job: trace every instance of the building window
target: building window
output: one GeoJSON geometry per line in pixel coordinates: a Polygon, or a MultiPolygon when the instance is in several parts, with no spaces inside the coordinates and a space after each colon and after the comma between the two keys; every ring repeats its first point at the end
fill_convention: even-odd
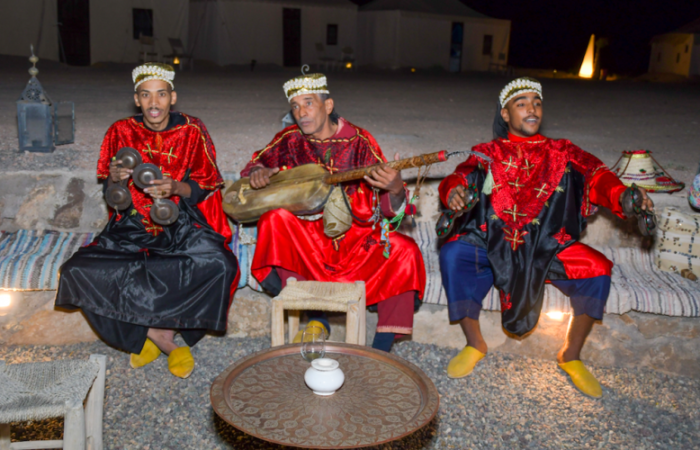
{"type": "Polygon", "coordinates": [[[689,46],[690,45],[686,44],[685,49],[685,50],[686,55],[689,51],[689,46]]]}
{"type": "Polygon", "coordinates": [[[338,25],[336,24],[328,24],[327,27],[326,45],[337,45],[338,43],[338,25]]]}
{"type": "Polygon", "coordinates": [[[680,56],[681,56],[679,52],[677,55],[676,63],[679,63],[680,61],[680,56]]]}
{"type": "Polygon", "coordinates": [[[153,35],[153,9],[146,9],[132,8],[133,24],[133,38],[138,40],[141,35],[152,37],[153,35]]]}
{"type": "Polygon", "coordinates": [[[491,35],[484,35],[482,50],[482,55],[492,55],[493,36],[491,35]]]}

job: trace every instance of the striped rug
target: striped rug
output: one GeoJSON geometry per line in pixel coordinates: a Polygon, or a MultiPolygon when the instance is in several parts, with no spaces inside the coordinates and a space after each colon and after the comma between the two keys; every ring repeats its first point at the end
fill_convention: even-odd
{"type": "MultiPolygon", "coordinates": [[[[673,316],[700,317],[700,282],[693,282],[673,273],[659,271],[655,266],[653,253],[636,248],[606,247],[594,247],[614,263],[610,293],[606,307],[606,313],[622,314],[633,311],[673,316]]],[[[447,305],[446,295],[442,287],[437,246],[433,223],[418,223],[416,227],[408,233],[418,243],[426,265],[427,279],[425,295],[425,303],[447,305]]],[[[555,286],[546,285],[543,312],[558,311],[571,312],[570,301],[555,286]]],[[[484,300],[484,309],[500,311],[500,301],[497,289],[492,289],[484,300]]]]}
{"type": "MultiPolygon", "coordinates": [[[[595,247],[614,262],[611,291],[606,308],[607,313],[621,314],[631,311],[635,311],[673,316],[700,317],[700,283],[692,282],[673,273],[659,271],[655,268],[653,254],[636,248],[595,247]]],[[[0,232],[0,288],[27,290],[56,290],[58,282],[58,269],[78,248],[91,242],[96,233],[75,233],[29,230],[23,230],[16,232],[0,232]]],[[[437,243],[432,223],[420,223],[408,233],[417,242],[425,262],[427,278],[424,299],[426,303],[446,305],[447,300],[441,281],[437,243]]],[[[241,270],[240,289],[247,285],[260,292],[261,287],[250,273],[250,267],[256,246],[257,230],[254,226],[236,230],[231,246],[238,259],[241,270]]],[[[545,293],[543,312],[555,311],[570,312],[570,301],[557,288],[547,285],[545,293]]],[[[484,301],[484,310],[500,310],[500,303],[497,290],[492,289],[484,301]]]]}
{"type": "Polygon", "coordinates": [[[66,260],[82,246],[89,244],[97,233],[81,233],[46,231],[30,230],[21,230],[16,232],[0,232],[0,287],[4,289],[21,290],[53,290],[57,288],[58,282],[58,269],[66,260]]]}

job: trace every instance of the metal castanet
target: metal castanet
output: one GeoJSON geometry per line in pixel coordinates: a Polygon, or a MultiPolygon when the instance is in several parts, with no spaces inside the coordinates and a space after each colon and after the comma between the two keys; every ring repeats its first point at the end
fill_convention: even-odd
{"type": "Polygon", "coordinates": [[[466,213],[472,210],[479,200],[479,194],[476,185],[471,184],[466,187],[463,201],[465,202],[465,207],[461,210],[456,211],[450,210],[444,211],[438,219],[436,226],[436,232],[439,238],[443,238],[452,232],[456,220],[466,213]]]}
{"type": "Polygon", "coordinates": [[[105,192],[105,199],[108,205],[118,211],[126,210],[132,203],[132,198],[128,189],[125,185],[126,179],[117,183],[110,185],[105,192]]]}
{"type": "Polygon", "coordinates": [[[650,236],[655,233],[657,225],[655,216],[653,212],[649,212],[640,208],[643,202],[643,196],[636,184],[632,184],[623,194],[620,201],[624,213],[628,218],[636,217],[640,233],[644,236],[650,236]]]}
{"type": "Polygon", "coordinates": [[[279,173],[270,178],[270,184],[262,189],[252,189],[249,177],[242,178],[227,189],[224,194],[223,208],[227,215],[240,223],[251,223],[256,221],[266,212],[280,208],[285,209],[296,215],[306,215],[320,213],[329,197],[333,185],[345,182],[361,179],[375,169],[385,164],[397,170],[423,166],[447,160],[452,154],[444,151],[417,156],[387,163],[382,163],[330,175],[322,166],[314,164],[306,164],[279,173]]]}
{"type": "Polygon", "coordinates": [[[143,163],[141,155],[136,149],[129,147],[122,147],[115,156],[116,160],[121,160],[120,168],[121,167],[134,170],[133,169],[143,163]]]}
{"type": "Polygon", "coordinates": [[[152,187],[151,182],[155,180],[162,180],[163,176],[162,171],[156,165],[149,163],[145,163],[137,166],[134,170],[132,176],[134,182],[139,188],[144,189],[152,187]]]}
{"type": "MultiPolygon", "coordinates": [[[[127,187],[128,179],[111,184],[105,192],[105,198],[109,206],[118,211],[126,210],[132,203],[132,197],[127,187]]],[[[140,154],[136,149],[129,147],[121,147],[114,159],[122,162],[117,166],[121,168],[133,169],[142,163],[142,158],[140,154]]]]}
{"type": "MultiPolygon", "coordinates": [[[[179,208],[172,200],[166,199],[155,199],[150,211],[150,218],[156,223],[160,225],[170,225],[176,221],[179,216],[179,208]]],[[[155,180],[162,180],[163,176],[162,171],[156,165],[149,163],[145,163],[137,166],[134,170],[132,176],[135,185],[142,189],[155,186],[150,183],[155,180]]]]}

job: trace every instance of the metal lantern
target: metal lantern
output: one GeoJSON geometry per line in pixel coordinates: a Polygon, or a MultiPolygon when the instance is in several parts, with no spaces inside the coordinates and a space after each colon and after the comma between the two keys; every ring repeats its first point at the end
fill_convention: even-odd
{"type": "Polygon", "coordinates": [[[31,77],[17,103],[19,147],[20,151],[45,152],[52,152],[56,145],[74,143],[74,102],[65,102],[53,103],[36,77],[39,72],[35,65],[40,59],[35,56],[31,46],[32,54],[29,60],[33,65],[28,71],[31,77]]]}

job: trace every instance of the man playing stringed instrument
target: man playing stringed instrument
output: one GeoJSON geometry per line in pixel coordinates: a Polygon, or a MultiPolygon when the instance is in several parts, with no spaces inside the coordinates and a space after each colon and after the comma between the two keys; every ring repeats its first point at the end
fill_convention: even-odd
{"type": "MultiPolygon", "coordinates": [[[[323,220],[318,218],[302,219],[283,209],[276,209],[263,214],[258,222],[258,242],[251,268],[252,273],[266,290],[277,295],[285,285],[288,278],[332,282],[365,281],[368,305],[377,305],[379,323],[372,347],[389,351],[396,336],[412,334],[414,306],[423,295],[425,280],[424,264],[417,244],[410,238],[380,225],[380,219],[400,217],[406,205],[408,194],[399,171],[383,165],[359,181],[345,183],[336,189],[341,189],[352,216],[346,232],[332,238],[325,233],[323,220]]],[[[380,147],[369,133],[336,115],[323,74],[309,74],[289,80],[283,87],[296,123],[277,134],[268,146],[254,154],[251,160],[241,173],[242,177],[249,176],[252,189],[263,189],[278,172],[307,164],[318,164],[333,173],[386,162],[380,147]]],[[[324,317],[316,317],[314,325],[323,326],[328,333],[328,324],[324,317]]]]}
{"type": "MultiPolygon", "coordinates": [[[[440,254],[442,278],[448,299],[450,321],[459,321],[467,340],[467,346],[448,364],[447,373],[452,379],[467,376],[488,351],[478,321],[483,299],[494,284],[500,291],[503,328],[511,334],[524,337],[537,323],[542,305],[545,282],[550,282],[571,299],[573,312],[565,342],[557,357],[560,366],[571,378],[575,386],[586,395],[599,398],[603,392],[599,383],[580,361],[580,351],[595,321],[601,320],[609,291],[612,262],[599,252],[577,241],[586,226],[586,218],[602,205],[621,217],[632,214],[649,219],[645,212],[653,211],[653,204],[643,189],[629,189],[597,158],[564,139],[557,140],[538,135],[543,113],[541,84],[534,79],[520,78],[510,83],[501,91],[494,127],[494,141],[473,148],[492,160],[473,155],[441,183],[439,190],[443,205],[460,214],[448,213],[453,229],[440,254]],[[469,204],[463,199],[468,189],[478,191],[478,202],[469,204]]],[[[438,235],[450,234],[438,226],[438,235]]]]}

